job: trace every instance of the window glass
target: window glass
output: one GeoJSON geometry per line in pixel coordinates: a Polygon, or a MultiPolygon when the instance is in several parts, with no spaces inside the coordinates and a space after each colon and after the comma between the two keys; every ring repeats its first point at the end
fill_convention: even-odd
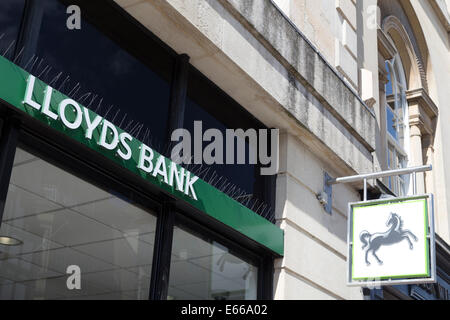
{"type": "Polygon", "coordinates": [[[398,143],[400,147],[404,148],[405,140],[405,126],[407,123],[405,119],[407,112],[406,92],[405,85],[406,87],[404,73],[399,56],[397,56],[391,61],[386,61],[386,70],[388,74],[388,82],[386,85],[386,97],[387,103],[386,107],[388,131],[391,135],[398,143]]]}
{"type": "MultiPolygon", "coordinates": [[[[386,112],[388,139],[388,146],[387,161],[389,169],[399,169],[407,166],[406,145],[408,118],[408,107],[406,99],[406,82],[403,68],[399,54],[391,61],[386,61],[386,69],[388,76],[388,82],[386,85],[386,112]]],[[[399,196],[407,194],[407,190],[409,186],[409,178],[404,176],[400,177],[388,177],[388,184],[390,189],[399,196]]]]}
{"type": "MultiPolygon", "coordinates": [[[[248,157],[250,147],[248,141],[245,141],[246,159],[246,164],[237,164],[237,140],[242,138],[236,138],[235,140],[234,155],[234,165],[220,164],[215,164],[210,166],[218,175],[225,178],[246,192],[246,194],[253,194],[255,190],[255,183],[257,179],[257,172],[255,172],[255,165],[249,164],[248,157]]],[[[214,117],[190,98],[188,98],[186,106],[185,127],[187,129],[192,133],[192,137],[194,137],[194,121],[201,121],[203,132],[209,129],[217,129],[221,131],[223,137],[225,138],[227,126],[223,123],[214,117]]],[[[226,145],[224,140],[223,147],[223,160],[226,161],[226,145]]],[[[203,142],[203,151],[205,148],[211,142],[203,142]]],[[[192,150],[194,150],[194,141],[192,141],[192,150]]]]}
{"type": "Polygon", "coordinates": [[[156,217],[119,197],[96,187],[19,148],[16,155],[0,232],[1,237],[0,246],[0,299],[148,299],[155,229],[156,217]],[[82,288],[70,290],[77,285],[78,278],[82,288]]]}
{"type": "MultiPolygon", "coordinates": [[[[409,175],[404,175],[402,176],[393,176],[388,178],[388,186],[393,192],[399,196],[407,195],[407,189],[409,185],[409,175]]],[[[393,144],[389,143],[388,146],[388,169],[393,170],[398,169],[405,168],[407,164],[406,158],[397,151],[397,149],[393,144]]]]}
{"type": "Polygon", "coordinates": [[[397,140],[398,136],[398,133],[396,129],[397,126],[396,123],[397,120],[394,113],[390,107],[391,106],[386,106],[387,116],[387,128],[388,132],[392,135],[393,138],[397,140]]]}
{"type": "Polygon", "coordinates": [[[392,79],[390,67],[388,62],[386,62],[386,67],[388,82],[386,85],[386,95],[389,96],[393,94],[393,90],[392,79]]]}
{"type": "Polygon", "coordinates": [[[397,130],[398,134],[397,135],[397,139],[400,145],[404,148],[405,148],[405,127],[408,123],[406,116],[407,103],[406,102],[406,93],[404,87],[399,84],[398,89],[398,95],[397,100],[399,104],[399,106],[397,109],[398,128],[397,130]]]}
{"type": "Polygon", "coordinates": [[[6,57],[12,58],[14,54],[15,46],[18,36],[22,19],[25,0],[1,0],[0,3],[0,55],[4,55],[6,52],[6,57]]]}
{"type": "Polygon", "coordinates": [[[168,112],[173,59],[148,37],[141,38],[142,31],[133,29],[126,32],[127,28],[132,28],[131,22],[123,18],[121,14],[111,10],[108,5],[101,6],[106,12],[94,12],[86,6],[81,7],[82,20],[80,30],[69,30],[66,26],[68,16],[64,5],[55,0],[41,0],[44,12],[36,52],[52,70],[46,80],[51,81],[58,72],[63,73],[56,87],[67,94],[72,93],[76,100],[96,111],[135,136],[140,133],[138,138],[142,138],[147,129],[155,145],[162,144],[167,137],[168,112]],[[89,22],[98,22],[105,29],[105,33],[89,22]],[[75,95],[74,90],[79,82],[80,88],[75,95]],[[71,78],[61,86],[67,76],[71,78]],[[139,123],[146,126],[139,130],[139,123]],[[95,16],[88,20],[90,14],[95,16]]]}
{"type": "MultiPolygon", "coordinates": [[[[268,129],[234,100],[219,88],[213,84],[203,75],[195,69],[191,68],[189,76],[184,126],[191,134],[193,140],[197,138],[194,133],[194,121],[201,121],[203,134],[207,129],[218,129],[222,133],[223,141],[223,158],[223,164],[203,165],[203,171],[210,169],[208,174],[215,172],[219,176],[215,180],[225,181],[229,182],[236,192],[242,195],[241,199],[264,201],[266,208],[273,205],[274,191],[267,187],[270,177],[260,175],[260,164],[251,164],[250,159],[250,152],[256,155],[258,161],[257,146],[251,143],[249,138],[238,137],[231,141],[227,141],[225,133],[227,129],[237,130],[241,129],[245,132],[251,128],[257,133],[259,129],[268,129]],[[238,143],[243,143],[245,150],[245,164],[238,164],[237,157],[238,143]],[[234,156],[233,163],[227,163],[226,143],[234,143],[234,156]]],[[[203,151],[212,142],[203,142],[203,151]]],[[[246,201],[244,205],[252,206],[254,202],[246,201]]],[[[194,141],[192,141],[192,151],[194,146],[194,141]]]]}
{"type": "MultiPolygon", "coordinates": [[[[393,170],[396,168],[395,159],[395,151],[394,147],[390,144],[388,144],[388,169],[393,170]]],[[[388,178],[389,184],[388,182],[390,190],[394,190],[394,184],[392,183],[394,178],[396,177],[390,177],[388,178]]]]}
{"type": "Polygon", "coordinates": [[[172,259],[170,269],[168,299],[173,300],[255,300],[257,297],[257,268],[233,254],[225,247],[216,242],[196,236],[191,233],[176,227],[174,230],[172,254],[172,259]]]}

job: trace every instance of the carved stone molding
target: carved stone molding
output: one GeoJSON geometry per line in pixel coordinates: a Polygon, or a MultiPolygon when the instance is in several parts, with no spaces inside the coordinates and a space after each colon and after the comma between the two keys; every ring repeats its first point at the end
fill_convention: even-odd
{"type": "Polygon", "coordinates": [[[397,51],[395,47],[392,42],[386,34],[382,29],[378,29],[377,34],[378,32],[378,48],[379,52],[384,60],[383,59],[383,64],[384,66],[384,61],[388,60],[392,60],[397,53],[397,51]]]}
{"type": "Polygon", "coordinates": [[[429,135],[434,136],[436,127],[436,121],[439,114],[439,111],[436,105],[431,98],[426,92],[423,88],[407,91],[406,96],[409,108],[409,117],[410,125],[418,125],[421,129],[423,135],[429,135]]]}
{"type": "Polygon", "coordinates": [[[401,57],[403,65],[405,68],[410,68],[410,72],[405,72],[409,75],[407,80],[409,84],[409,88],[423,88],[428,91],[428,86],[425,68],[419,52],[416,52],[417,48],[413,45],[409,35],[399,18],[391,15],[384,19],[382,28],[385,34],[392,39],[392,38],[395,33],[398,37],[397,41],[394,45],[401,57]],[[406,66],[408,61],[409,67],[406,66]]]}
{"type": "Polygon", "coordinates": [[[390,40],[383,30],[378,29],[378,65],[379,81],[381,85],[380,90],[384,92],[384,86],[389,82],[388,75],[385,65],[387,60],[392,60],[397,53],[395,47],[390,40]]]}

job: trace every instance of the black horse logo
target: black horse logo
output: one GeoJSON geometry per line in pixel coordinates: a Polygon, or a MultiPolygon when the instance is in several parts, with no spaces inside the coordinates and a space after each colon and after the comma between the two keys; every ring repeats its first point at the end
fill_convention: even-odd
{"type": "Polygon", "coordinates": [[[410,239],[410,237],[416,242],[418,241],[417,237],[409,230],[403,230],[403,222],[400,216],[395,213],[391,213],[387,222],[386,226],[390,227],[389,230],[383,233],[376,233],[372,235],[367,231],[363,231],[360,235],[360,239],[363,244],[362,250],[365,250],[365,261],[368,266],[370,265],[368,258],[369,251],[373,253],[372,254],[380,265],[384,264],[378,257],[376,253],[380,248],[382,246],[389,246],[400,242],[405,239],[408,241],[410,249],[413,250],[413,244],[410,239]]]}

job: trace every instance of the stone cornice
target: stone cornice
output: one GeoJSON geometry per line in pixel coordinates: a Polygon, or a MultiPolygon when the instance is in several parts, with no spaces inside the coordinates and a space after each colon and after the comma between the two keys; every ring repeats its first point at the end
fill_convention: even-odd
{"type": "Polygon", "coordinates": [[[428,134],[430,133],[424,122],[422,120],[420,116],[418,115],[411,115],[409,119],[409,125],[411,129],[410,135],[411,137],[419,135],[420,136],[422,136],[424,134],[428,134]],[[414,132],[413,127],[415,127],[419,128],[420,134],[414,132]]]}
{"type": "Polygon", "coordinates": [[[439,112],[438,108],[431,98],[423,88],[407,91],[406,96],[409,105],[417,103],[421,109],[431,120],[439,116],[439,112]]]}
{"type": "Polygon", "coordinates": [[[383,56],[384,61],[393,59],[397,52],[394,45],[392,43],[384,31],[380,29],[378,29],[378,49],[379,53],[383,56]]]}
{"type": "Polygon", "coordinates": [[[312,94],[368,151],[373,152],[376,146],[375,132],[376,120],[374,111],[366,105],[360,96],[328,62],[304,35],[284,14],[272,1],[266,0],[253,1],[249,0],[218,0],[268,51],[276,57],[279,61],[303,86],[309,90],[312,94]]]}
{"type": "Polygon", "coordinates": [[[406,96],[409,108],[409,120],[410,126],[416,125],[420,127],[422,134],[434,135],[435,127],[435,120],[438,116],[439,112],[437,107],[429,96],[423,88],[411,90],[406,93],[406,96]]]}

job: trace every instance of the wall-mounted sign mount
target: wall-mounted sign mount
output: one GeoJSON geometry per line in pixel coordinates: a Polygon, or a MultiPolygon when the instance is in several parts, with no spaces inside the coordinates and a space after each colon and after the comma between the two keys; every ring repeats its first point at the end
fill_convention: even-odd
{"type": "Polygon", "coordinates": [[[348,248],[347,271],[347,285],[352,286],[377,286],[386,285],[432,283],[436,281],[436,264],[434,218],[433,195],[417,195],[417,173],[433,170],[431,165],[404,168],[337,178],[333,178],[324,172],[324,192],[319,198],[323,203],[326,212],[331,215],[332,185],[339,184],[363,182],[363,202],[349,203],[348,213],[347,244],[348,248]],[[392,198],[367,201],[368,192],[367,188],[368,180],[412,174],[412,190],[413,196],[401,198],[392,198]]]}

